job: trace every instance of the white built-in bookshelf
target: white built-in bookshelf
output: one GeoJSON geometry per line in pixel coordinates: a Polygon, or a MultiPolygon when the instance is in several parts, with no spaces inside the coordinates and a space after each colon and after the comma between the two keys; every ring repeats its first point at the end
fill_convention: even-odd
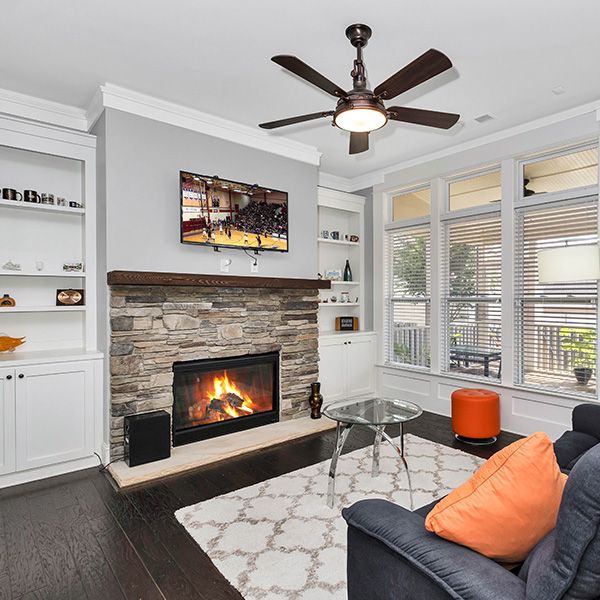
{"type": "Polygon", "coordinates": [[[10,355],[3,354],[0,358],[1,364],[7,364],[21,352],[51,353],[56,350],[73,349],[74,353],[96,349],[96,305],[94,256],[95,232],[95,174],[92,170],[95,158],[95,139],[85,134],[67,134],[59,130],[4,117],[0,122],[0,187],[18,190],[20,200],[0,199],[0,296],[7,294],[16,301],[16,307],[0,308],[0,334],[26,338],[26,343],[10,355]],[[85,305],[72,307],[56,305],[57,289],[84,289],[85,305]],[[24,190],[35,190],[38,194],[49,193],[54,194],[54,205],[22,201],[24,190]],[[64,272],[63,263],[83,263],[83,272],[64,272]],[[9,261],[20,265],[20,271],[3,268],[9,261]],[[66,206],[56,205],[58,197],[65,198],[66,206]],[[70,201],[79,203],[83,208],[67,206],[70,201]]]}
{"type": "Polygon", "coordinates": [[[94,453],[107,456],[103,425],[103,360],[97,342],[96,219],[95,203],[96,185],[96,139],[92,135],[0,115],[0,188],[19,191],[19,199],[25,190],[54,195],[54,204],[41,204],[0,196],[0,296],[6,294],[16,301],[16,306],[0,306],[0,335],[26,339],[12,352],[0,352],[0,488],[95,465],[99,461],[94,453]],[[56,305],[57,290],[80,289],[84,291],[85,304],[70,306],[56,305]],[[64,263],[83,263],[83,272],[63,271],[64,263]],[[57,197],[65,198],[65,206],[55,204],[57,197]],[[68,202],[75,202],[80,206],[70,207],[68,202]]]}
{"type": "Polygon", "coordinates": [[[331,280],[331,290],[321,290],[319,308],[319,327],[321,336],[335,332],[335,319],[339,316],[347,316],[358,317],[360,329],[364,329],[364,292],[361,281],[364,270],[364,197],[325,188],[318,188],[318,230],[317,235],[319,272],[325,279],[330,271],[339,270],[343,276],[346,260],[349,261],[352,273],[352,281],[342,281],[331,280]],[[343,292],[348,292],[349,302],[341,302],[343,292]],[[350,241],[346,236],[358,236],[358,241],[350,241]],[[339,239],[333,239],[332,232],[337,232],[339,239]]]}

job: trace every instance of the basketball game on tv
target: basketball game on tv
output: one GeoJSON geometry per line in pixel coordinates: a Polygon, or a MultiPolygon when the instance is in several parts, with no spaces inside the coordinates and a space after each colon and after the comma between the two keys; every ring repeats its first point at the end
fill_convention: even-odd
{"type": "Polygon", "coordinates": [[[180,175],[181,195],[181,239],[183,243],[257,250],[288,252],[288,196],[286,192],[264,188],[257,185],[245,184],[213,177],[204,176],[182,171],[180,175]]]}

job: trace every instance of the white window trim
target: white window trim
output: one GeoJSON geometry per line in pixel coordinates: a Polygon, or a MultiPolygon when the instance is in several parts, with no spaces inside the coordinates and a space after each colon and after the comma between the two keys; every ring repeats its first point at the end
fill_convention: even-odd
{"type": "MultiPolygon", "coordinates": [[[[564,206],[580,204],[586,202],[598,202],[598,220],[597,229],[600,237],[600,198],[597,191],[599,186],[586,186],[552,194],[543,194],[531,201],[522,203],[514,202],[512,213],[512,246],[511,259],[514,254],[514,247],[516,235],[516,212],[527,208],[547,206],[549,208],[558,204],[564,206]],[[597,190],[590,194],[590,190],[597,190]],[[583,191],[587,192],[581,195],[583,191]]],[[[511,361],[510,367],[511,371],[511,378],[509,384],[515,390],[537,391],[545,394],[563,396],[581,401],[600,401],[600,382],[597,374],[596,394],[579,393],[559,390],[537,386],[533,384],[518,382],[518,375],[516,371],[515,356],[518,349],[519,342],[515,320],[515,315],[517,298],[515,293],[517,272],[512,262],[510,269],[512,283],[511,308],[512,312],[510,324],[512,328],[511,361]]],[[[597,356],[596,371],[598,375],[600,363],[600,285],[598,285],[596,301],[596,323],[597,331],[596,350],[597,356]]],[[[522,184],[523,171],[520,167],[517,171],[518,182],[522,184]]],[[[534,197],[527,197],[528,201],[534,197]]]]}
{"type": "MultiPolygon", "coordinates": [[[[382,363],[388,367],[393,368],[401,367],[408,370],[431,373],[431,358],[429,367],[418,365],[407,365],[389,361],[391,339],[389,339],[390,325],[390,309],[392,293],[392,278],[390,274],[393,264],[390,249],[389,239],[392,234],[419,227],[430,227],[430,246],[432,237],[433,190],[430,182],[419,182],[406,187],[397,188],[387,191],[383,194],[384,204],[384,210],[387,214],[389,219],[393,218],[393,200],[396,196],[419,191],[430,188],[431,208],[430,215],[413,219],[384,222],[383,250],[384,276],[382,283],[387,281],[387,285],[383,286],[382,304],[383,316],[382,322],[383,332],[381,343],[382,363]]],[[[430,248],[430,256],[431,270],[433,270],[433,253],[430,248]]],[[[431,295],[428,299],[431,308],[432,299],[431,295]]],[[[433,291],[432,280],[429,285],[433,291]]],[[[433,330],[433,322],[430,329],[433,330]]],[[[430,348],[431,353],[434,348],[430,348]]]]}
{"type": "MultiPolygon", "coordinates": [[[[522,158],[517,161],[517,177],[521,184],[517,189],[518,194],[517,199],[518,206],[523,206],[525,202],[533,198],[533,196],[524,196],[523,192],[524,170],[526,165],[533,164],[547,160],[564,156],[587,150],[598,149],[600,159],[600,150],[598,140],[581,143],[556,150],[522,158]]],[[[538,199],[545,198],[552,198],[557,200],[571,198],[574,193],[585,195],[591,195],[598,192],[598,184],[590,186],[584,186],[556,192],[550,192],[536,195],[538,199]]],[[[600,183],[600,175],[598,180],[600,183]]]]}
{"type": "MultiPolygon", "coordinates": [[[[532,391],[531,387],[515,384],[514,359],[516,336],[514,328],[514,235],[515,209],[540,204],[549,204],[571,198],[580,202],[583,198],[600,196],[600,184],[558,192],[523,197],[523,165],[600,146],[596,138],[553,150],[507,158],[500,162],[465,170],[456,175],[444,174],[429,180],[390,189],[379,189],[378,194],[383,202],[381,216],[385,234],[382,240],[383,259],[382,264],[383,274],[388,273],[390,268],[388,252],[387,233],[410,227],[429,224],[431,231],[431,298],[430,311],[432,338],[430,368],[410,365],[387,364],[385,359],[378,361],[377,366],[408,372],[419,372],[459,381],[487,382],[492,385],[514,390],[532,391]],[[502,259],[502,281],[501,285],[502,303],[502,379],[492,382],[485,378],[463,374],[451,374],[441,370],[441,283],[442,265],[439,259],[444,221],[491,214],[499,212],[501,221],[502,259]],[[450,182],[481,175],[499,169],[501,177],[501,202],[494,206],[488,205],[452,211],[448,210],[450,182]],[[393,196],[429,187],[431,188],[431,216],[409,221],[391,221],[393,196]]],[[[582,401],[582,396],[553,390],[537,390],[546,396],[582,401]]],[[[389,293],[382,285],[380,306],[384,315],[389,293]]],[[[387,351],[387,341],[381,335],[381,351],[387,351]]],[[[586,401],[600,401],[600,385],[598,385],[598,395],[586,401]]],[[[598,315],[598,339],[600,345],[600,309],[598,315]]],[[[599,347],[597,371],[600,374],[600,351],[599,347]]],[[[600,307],[600,285],[597,302],[600,307]]],[[[598,213],[600,233],[600,209],[598,213]]]]}

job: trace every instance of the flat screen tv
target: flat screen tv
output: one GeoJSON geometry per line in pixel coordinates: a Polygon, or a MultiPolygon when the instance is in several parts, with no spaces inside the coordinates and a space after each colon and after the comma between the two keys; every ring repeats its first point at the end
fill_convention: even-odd
{"type": "Polygon", "coordinates": [[[187,244],[256,250],[288,252],[288,194],[282,191],[228,180],[181,171],[180,176],[181,220],[181,242],[187,244]]]}

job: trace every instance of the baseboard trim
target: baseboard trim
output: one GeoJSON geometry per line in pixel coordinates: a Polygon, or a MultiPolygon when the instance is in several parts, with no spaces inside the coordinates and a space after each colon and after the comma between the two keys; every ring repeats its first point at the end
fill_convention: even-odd
{"type": "Polygon", "coordinates": [[[0,489],[44,479],[97,466],[99,466],[99,461],[97,456],[93,455],[92,456],[63,463],[7,474],[0,476],[0,489]]]}

